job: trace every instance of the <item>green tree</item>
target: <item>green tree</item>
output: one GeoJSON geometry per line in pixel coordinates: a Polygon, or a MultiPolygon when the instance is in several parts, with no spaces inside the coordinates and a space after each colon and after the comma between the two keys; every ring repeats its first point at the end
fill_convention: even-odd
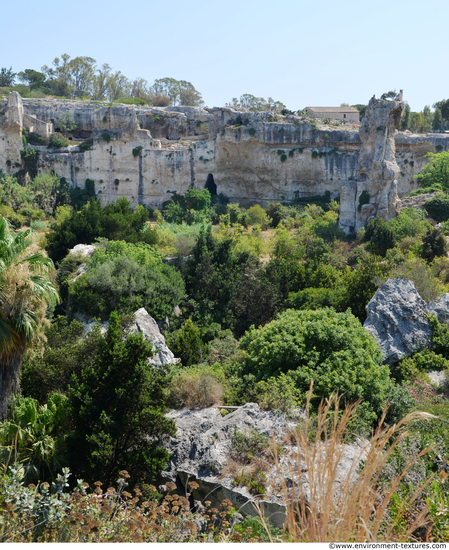
{"type": "Polygon", "coordinates": [[[435,110],[432,123],[432,130],[438,133],[441,129],[442,121],[442,115],[441,110],[438,106],[435,110]]]}
{"type": "Polygon", "coordinates": [[[324,309],[315,311],[304,311],[288,310],[282,313],[273,321],[258,329],[253,327],[240,341],[240,347],[243,352],[242,374],[255,377],[255,381],[264,380],[287,372],[303,392],[307,392],[311,381],[314,380],[314,392],[317,396],[328,397],[337,388],[345,401],[353,402],[360,398],[364,399],[372,412],[379,414],[384,406],[386,397],[392,385],[388,366],[382,365],[382,354],[374,338],[365,331],[360,322],[350,312],[338,313],[331,309],[324,309]]]}
{"type": "Polygon", "coordinates": [[[44,350],[36,350],[32,353],[27,353],[24,358],[21,379],[21,389],[24,396],[35,398],[40,404],[45,404],[48,394],[57,393],[65,394],[73,375],[79,376],[83,368],[91,364],[96,356],[98,340],[101,332],[95,327],[85,336],[86,329],[84,324],[75,320],[69,323],[66,316],[57,316],[45,331],[46,342],[44,350]]]}
{"type": "Polygon", "coordinates": [[[206,210],[210,207],[211,203],[211,195],[208,189],[190,189],[186,192],[184,200],[187,208],[199,211],[206,210]]]}
{"type": "Polygon", "coordinates": [[[174,307],[179,304],[184,295],[184,283],[180,274],[173,266],[163,264],[161,258],[156,254],[151,246],[143,243],[107,242],[103,241],[94,255],[86,272],[69,285],[73,313],[79,311],[95,317],[107,318],[114,309],[122,313],[133,313],[143,306],[151,315],[159,321],[171,315],[174,307]]]}
{"type": "Polygon", "coordinates": [[[59,117],[58,124],[59,127],[62,131],[63,135],[67,135],[67,133],[76,129],[77,128],[77,124],[72,117],[68,114],[64,114],[59,117]]]}
{"type": "Polygon", "coordinates": [[[446,237],[439,228],[429,229],[423,240],[423,245],[422,256],[426,261],[431,262],[438,256],[446,256],[448,248],[446,237]]]}
{"type": "Polygon", "coordinates": [[[363,241],[368,242],[368,249],[374,254],[384,257],[389,249],[395,247],[395,239],[393,231],[388,226],[387,222],[376,216],[376,218],[368,222],[363,241]]]}
{"type": "Polygon", "coordinates": [[[391,267],[390,262],[382,258],[372,256],[365,261],[362,265],[357,265],[354,269],[346,268],[342,281],[344,289],[341,306],[343,309],[350,308],[353,314],[363,323],[366,318],[366,306],[376,291],[380,282],[389,274],[391,267]]]}
{"type": "Polygon", "coordinates": [[[435,108],[440,110],[441,111],[441,115],[444,120],[449,120],[449,100],[444,99],[440,101],[435,103],[434,106],[435,108]]]}
{"type": "Polygon", "coordinates": [[[156,79],[151,89],[154,96],[162,97],[167,95],[170,99],[171,105],[182,105],[201,106],[203,103],[201,95],[190,82],[182,80],[180,81],[170,77],[164,77],[166,78],[156,79]]]}
{"type": "Polygon", "coordinates": [[[49,270],[52,266],[51,260],[45,257],[36,250],[36,246],[30,243],[31,230],[15,233],[11,231],[5,219],[0,216],[0,418],[4,418],[7,413],[8,403],[12,395],[19,391],[19,377],[23,358],[26,348],[34,343],[42,334],[46,319],[47,307],[59,299],[58,294],[51,282],[49,276],[49,270]]]}
{"type": "Polygon", "coordinates": [[[430,160],[416,177],[417,178],[419,187],[424,188],[436,187],[448,192],[449,190],[449,152],[442,152],[434,154],[429,152],[425,156],[430,160]]]}
{"type": "Polygon", "coordinates": [[[78,210],[73,211],[70,215],[52,227],[52,232],[46,236],[47,243],[46,248],[50,257],[55,261],[61,261],[67,254],[69,249],[80,243],[90,244],[100,237],[106,237],[112,240],[124,240],[137,242],[145,237],[141,233],[149,215],[148,210],[142,206],[138,206],[133,209],[126,197],[107,204],[103,209],[98,201],[92,199],[78,210]]]}
{"type": "Polygon", "coordinates": [[[0,202],[5,205],[12,207],[15,211],[23,205],[32,201],[33,193],[30,187],[20,185],[15,176],[6,174],[2,177],[0,177],[0,202]]]}
{"type": "Polygon", "coordinates": [[[163,447],[163,442],[166,437],[175,433],[174,423],[166,417],[163,396],[164,367],[149,366],[148,360],[152,355],[152,345],[144,340],[141,334],[127,335],[121,327],[117,313],[111,313],[107,333],[99,340],[98,353],[92,365],[84,369],[79,377],[74,378],[68,393],[71,417],[74,427],[74,434],[69,443],[71,451],[78,459],[77,474],[85,475],[90,481],[102,480],[108,487],[118,476],[120,470],[126,469],[133,480],[147,482],[154,479],[157,474],[165,465],[169,455],[163,447]]]}
{"type": "Polygon", "coordinates": [[[46,79],[46,75],[44,73],[31,69],[27,69],[19,73],[18,75],[21,81],[25,83],[30,87],[30,91],[42,89],[47,87],[46,79]]]}
{"type": "Polygon", "coordinates": [[[189,319],[185,322],[184,326],[170,337],[168,343],[176,357],[179,357],[183,366],[191,366],[202,362],[206,354],[207,348],[203,342],[201,337],[201,333],[197,326],[189,319]]]}
{"type": "Polygon", "coordinates": [[[17,75],[17,74],[12,71],[12,67],[11,66],[9,70],[4,67],[0,69],[0,86],[5,87],[9,87],[14,85],[15,79],[17,75]]]}

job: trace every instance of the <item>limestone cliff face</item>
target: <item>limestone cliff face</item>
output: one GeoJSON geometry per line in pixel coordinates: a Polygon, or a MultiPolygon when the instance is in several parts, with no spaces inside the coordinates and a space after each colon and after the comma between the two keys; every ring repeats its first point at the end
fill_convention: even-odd
{"type": "Polygon", "coordinates": [[[229,108],[200,109],[189,107],[156,108],[91,101],[38,99],[23,99],[14,93],[0,103],[0,169],[14,174],[21,166],[22,126],[59,130],[60,117],[67,114],[76,121],[77,128],[68,135],[72,142],[92,143],[90,150],[82,151],[77,144],[57,151],[35,146],[40,151],[39,168],[54,171],[72,186],[84,187],[87,179],[94,181],[97,194],[103,204],[121,197],[127,197],[132,203],[158,207],[171,198],[173,192],[184,193],[191,187],[203,188],[212,176],[218,193],[224,193],[233,201],[259,202],[264,205],[270,201],[285,201],[322,195],[329,192],[334,199],[341,194],[341,225],[347,230],[358,227],[375,212],[387,217],[392,214],[396,195],[404,196],[417,187],[413,177],[427,162],[425,153],[449,149],[449,135],[420,136],[405,134],[395,135],[400,101],[390,102],[372,101],[359,136],[358,125],[348,124],[335,128],[318,129],[303,117],[278,115],[262,112],[242,112],[229,108]],[[369,188],[370,202],[358,214],[357,207],[361,192],[369,188]]]}
{"type": "Polygon", "coordinates": [[[8,102],[2,101],[0,104],[0,169],[12,170],[16,170],[21,167],[21,162],[20,151],[23,147],[22,135],[23,119],[23,106],[21,96],[16,92],[12,92],[9,97],[8,102]]]}
{"type": "Polygon", "coordinates": [[[395,134],[399,125],[404,107],[401,94],[393,101],[371,98],[360,128],[359,133],[361,144],[356,175],[355,179],[347,181],[342,187],[341,198],[340,227],[348,233],[356,231],[370,219],[378,216],[385,220],[389,220],[396,216],[396,203],[398,199],[398,176],[400,171],[396,158],[395,134]]]}

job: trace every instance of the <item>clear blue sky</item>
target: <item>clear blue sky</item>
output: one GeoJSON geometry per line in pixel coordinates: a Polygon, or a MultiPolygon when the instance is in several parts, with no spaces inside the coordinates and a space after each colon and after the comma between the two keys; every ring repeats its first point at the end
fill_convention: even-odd
{"type": "Polygon", "coordinates": [[[384,91],[404,89],[404,99],[410,103],[412,110],[421,110],[424,106],[449,97],[448,45],[447,30],[449,7],[447,0],[339,0],[269,0],[133,0],[93,0],[87,1],[23,0],[19,3],[2,2],[0,41],[0,67],[12,67],[15,72],[29,68],[38,70],[62,54],[93,57],[99,64],[108,63],[131,79],[140,76],[152,83],[154,79],[168,76],[189,81],[201,92],[208,107],[219,106],[244,93],[280,100],[294,110],[310,105],[334,106],[343,103],[366,103],[374,93],[378,98],[384,91]]]}

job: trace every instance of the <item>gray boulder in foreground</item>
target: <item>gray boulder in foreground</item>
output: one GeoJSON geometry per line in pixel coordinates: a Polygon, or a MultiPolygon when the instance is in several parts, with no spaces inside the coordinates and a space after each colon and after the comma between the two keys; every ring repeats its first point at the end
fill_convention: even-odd
{"type": "Polygon", "coordinates": [[[130,334],[137,333],[142,333],[144,339],[149,341],[152,343],[155,353],[149,362],[154,365],[173,364],[179,362],[170,349],[167,347],[164,336],[162,335],[156,322],[148,313],[144,308],[140,308],[134,315],[134,321],[129,330],[130,334]]]}
{"type": "MultiPolygon", "coordinates": [[[[200,486],[190,492],[196,501],[211,501],[211,505],[220,510],[220,503],[225,499],[229,499],[238,512],[244,515],[259,516],[253,503],[260,507],[264,516],[272,525],[282,528],[286,517],[286,510],[280,475],[288,488],[301,485],[303,493],[307,497],[310,493],[308,468],[301,458],[301,452],[285,435],[294,428],[297,424],[272,411],[261,411],[256,403],[248,403],[223,417],[215,407],[198,410],[171,410],[167,416],[176,421],[177,436],[169,441],[166,446],[171,455],[165,470],[162,474],[162,479],[177,482],[188,490],[187,483],[193,480],[200,486]],[[283,451],[279,458],[280,474],[273,463],[266,473],[266,494],[259,498],[251,494],[245,486],[233,485],[233,471],[241,472],[243,466],[234,463],[234,470],[230,470],[230,452],[233,435],[236,430],[243,432],[254,430],[271,440],[274,436],[277,444],[282,444],[283,451]]],[[[345,479],[355,480],[358,462],[365,457],[367,441],[359,441],[349,445],[343,445],[338,459],[337,474],[333,497],[335,498],[345,479]]],[[[325,455],[325,448],[319,455],[325,455]]],[[[293,494],[287,498],[296,498],[293,494]]],[[[327,493],[324,498],[330,498],[327,493]]]]}
{"type": "Polygon", "coordinates": [[[405,356],[411,355],[416,349],[427,347],[431,344],[431,327],[427,317],[427,305],[418,293],[413,282],[402,279],[388,279],[376,292],[366,307],[368,316],[363,327],[376,339],[385,357],[385,363],[390,364],[396,363],[405,356]]]}
{"type": "Polygon", "coordinates": [[[428,318],[430,314],[435,315],[440,323],[449,321],[449,293],[439,298],[426,304],[417,291],[413,282],[402,279],[388,279],[376,292],[366,307],[367,311],[367,318],[363,327],[375,338],[385,356],[385,364],[394,364],[404,357],[412,355],[416,350],[425,348],[431,345],[432,328],[428,318]]]}

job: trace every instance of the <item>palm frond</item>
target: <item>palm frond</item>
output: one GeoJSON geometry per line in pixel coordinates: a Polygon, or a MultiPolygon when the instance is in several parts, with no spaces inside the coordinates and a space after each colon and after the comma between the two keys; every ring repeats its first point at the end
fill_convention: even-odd
{"type": "Polygon", "coordinates": [[[53,261],[49,258],[45,256],[38,252],[37,252],[23,259],[20,263],[28,262],[30,265],[30,269],[31,267],[40,266],[47,266],[53,268],[54,266],[53,261]]]}
{"type": "Polygon", "coordinates": [[[59,303],[60,299],[58,292],[52,283],[46,277],[39,275],[33,275],[29,277],[33,284],[32,291],[35,296],[41,299],[51,303],[59,303]]]}

